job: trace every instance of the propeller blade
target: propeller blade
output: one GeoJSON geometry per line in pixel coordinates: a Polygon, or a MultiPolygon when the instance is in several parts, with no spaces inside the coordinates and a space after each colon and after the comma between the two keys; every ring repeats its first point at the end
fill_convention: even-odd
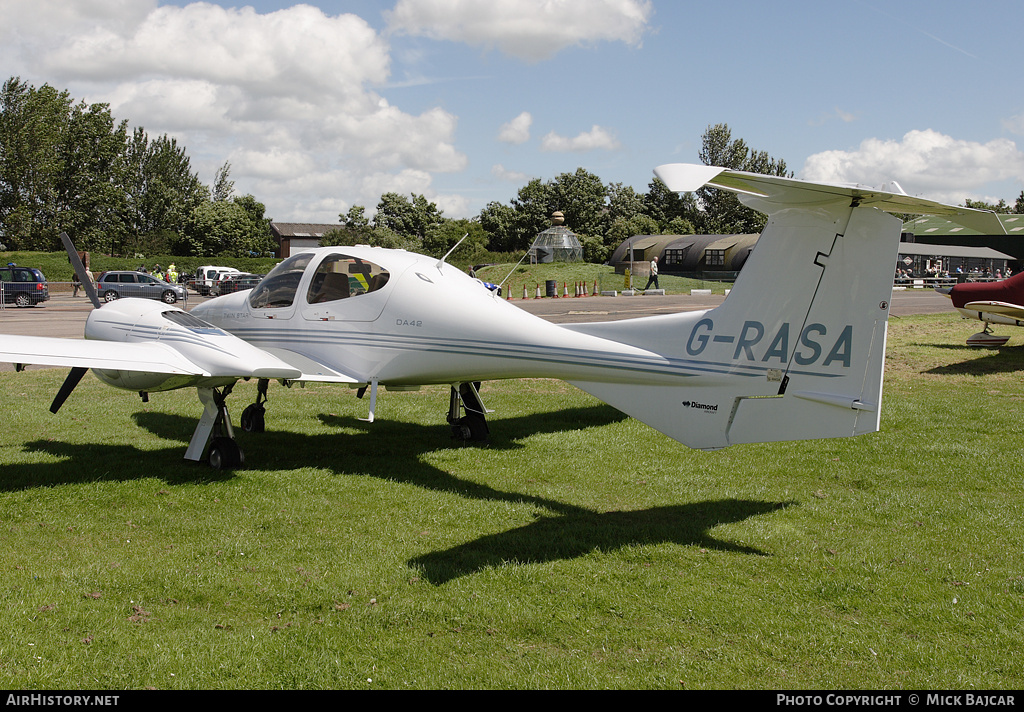
{"type": "Polygon", "coordinates": [[[94,285],[71,240],[67,234],[62,232],[60,236],[76,275],[80,283],[86,292],[95,308],[100,308],[101,304],[94,285]]]}
{"type": "Polygon", "coordinates": [[[63,383],[50,407],[52,413],[56,414],[65,401],[84,376],[88,369],[83,367],[73,367],[63,383]]]}

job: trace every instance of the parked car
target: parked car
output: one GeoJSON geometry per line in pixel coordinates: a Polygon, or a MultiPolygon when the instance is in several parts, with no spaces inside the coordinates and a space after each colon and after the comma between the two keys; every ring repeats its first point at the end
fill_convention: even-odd
{"type": "Polygon", "coordinates": [[[108,302],[124,297],[134,297],[158,299],[168,304],[173,304],[179,300],[187,300],[187,291],[184,286],[177,284],[170,284],[153,275],[134,271],[109,271],[101,273],[96,281],[96,290],[100,298],[108,302]]]}
{"type": "Polygon", "coordinates": [[[13,303],[20,307],[33,306],[49,299],[48,284],[41,270],[9,264],[0,268],[0,289],[2,293],[3,303],[13,303]]]}
{"type": "Polygon", "coordinates": [[[222,279],[231,274],[239,274],[241,271],[235,268],[220,266],[206,265],[200,267],[196,270],[195,281],[195,289],[204,296],[210,294],[213,287],[222,279]]]}
{"type": "Polygon", "coordinates": [[[254,287],[262,280],[264,275],[260,275],[248,273],[240,273],[227,275],[215,284],[210,291],[211,296],[217,296],[250,289],[254,287]]]}

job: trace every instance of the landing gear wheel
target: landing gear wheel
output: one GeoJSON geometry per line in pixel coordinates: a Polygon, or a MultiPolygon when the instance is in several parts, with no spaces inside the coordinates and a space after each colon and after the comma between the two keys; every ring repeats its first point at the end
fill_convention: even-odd
{"type": "Polygon", "coordinates": [[[235,441],[230,438],[222,437],[218,437],[213,439],[209,449],[208,460],[211,467],[218,470],[225,470],[232,469],[241,465],[244,463],[244,456],[241,450],[235,441]]]}
{"type": "Polygon", "coordinates": [[[241,414],[240,423],[241,429],[246,432],[261,433],[265,431],[265,409],[261,404],[255,403],[246,407],[241,414]]]}
{"type": "Polygon", "coordinates": [[[447,419],[450,426],[453,439],[464,443],[471,443],[485,446],[489,444],[489,429],[485,416],[486,411],[478,395],[479,383],[461,383],[458,388],[451,388],[449,413],[447,419]]]}

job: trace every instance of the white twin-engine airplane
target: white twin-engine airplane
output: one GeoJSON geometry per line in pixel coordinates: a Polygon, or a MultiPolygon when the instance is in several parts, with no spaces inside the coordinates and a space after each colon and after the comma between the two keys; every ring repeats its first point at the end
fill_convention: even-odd
{"type": "MultiPolygon", "coordinates": [[[[484,380],[531,377],[563,379],[688,446],[709,450],[739,443],[853,436],[878,430],[889,303],[902,221],[884,212],[937,214],[987,230],[995,215],[914,198],[898,189],[878,190],[852,185],[825,185],[698,165],[670,164],[654,171],[672,191],[690,192],[705,184],[737,193],[744,204],[769,215],[768,223],[728,298],[716,309],[613,322],[555,325],[519,309],[445,261],[404,251],[363,246],[325,247],[291,256],[276,266],[256,288],[206,301],[189,312],[150,300],[123,299],[97,307],[86,321],[85,340],[2,336],[0,361],[72,367],[51,408],[55,413],[88,368],[112,386],[142,394],[194,386],[205,408],[184,457],[227,469],[243,463],[224,399],[239,379],[258,379],[258,399],[241,414],[243,430],[262,431],[267,384],[312,381],[346,384],[370,395],[368,420],[372,421],[379,386],[398,389],[438,383],[452,386],[448,420],[457,439],[487,440],[488,428],[477,386],[484,380]]],[[[85,272],[72,249],[68,249],[77,270],[85,272]]]]}

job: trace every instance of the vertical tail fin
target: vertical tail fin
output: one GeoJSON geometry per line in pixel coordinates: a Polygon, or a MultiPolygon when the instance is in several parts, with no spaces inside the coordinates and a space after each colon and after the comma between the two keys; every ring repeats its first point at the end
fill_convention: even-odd
{"type": "Polygon", "coordinates": [[[862,187],[826,185],[707,167],[674,165],[655,170],[672,191],[693,191],[703,183],[737,192],[742,203],[769,215],[768,223],[728,298],[718,309],[635,321],[631,324],[580,325],[577,330],[651,349],[675,365],[679,376],[674,383],[645,383],[637,376],[629,383],[580,383],[576,385],[691,447],[714,448],[739,443],[851,436],[878,430],[888,314],[901,222],[884,211],[931,212],[978,221],[988,219],[984,213],[862,187]]]}

